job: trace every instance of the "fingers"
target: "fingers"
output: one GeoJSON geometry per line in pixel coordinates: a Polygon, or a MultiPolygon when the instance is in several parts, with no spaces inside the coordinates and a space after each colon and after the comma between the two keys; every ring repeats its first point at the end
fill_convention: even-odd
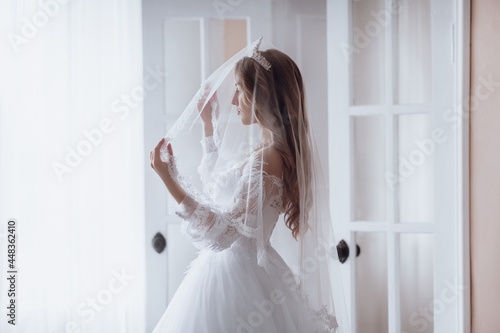
{"type": "MultiPolygon", "coordinates": [[[[203,93],[199,99],[197,100],[200,102],[205,102],[210,94],[211,89],[208,87],[206,87],[203,92],[203,93]]],[[[217,99],[217,89],[212,95],[209,100],[210,101],[216,101],[217,99]]]]}
{"type": "Polygon", "coordinates": [[[165,138],[162,138],[155,147],[150,153],[151,168],[152,167],[153,169],[156,161],[161,161],[160,152],[162,146],[165,140],[165,138]]]}
{"type": "Polygon", "coordinates": [[[158,143],[154,149],[156,152],[156,150],[160,151],[158,150],[162,147],[161,146],[165,140],[165,138],[162,138],[158,143]]]}
{"type": "Polygon", "coordinates": [[[165,140],[165,138],[162,138],[158,143],[155,148],[154,151],[154,158],[159,160],[157,161],[160,161],[161,160],[160,155],[161,146],[162,146],[165,140]]]}
{"type": "Polygon", "coordinates": [[[150,153],[150,165],[154,170],[154,155],[152,150],[150,153]]]}
{"type": "Polygon", "coordinates": [[[206,100],[207,96],[208,97],[210,90],[210,88],[206,87],[202,90],[204,91],[197,96],[199,96],[198,101],[202,101],[206,100]]]}
{"type": "Polygon", "coordinates": [[[210,85],[203,85],[203,95],[208,95],[211,89],[210,85]]]}
{"type": "MultiPolygon", "coordinates": [[[[155,147],[150,153],[150,158],[152,161],[157,158],[159,161],[160,159],[160,154],[162,145],[165,143],[165,138],[162,138],[155,147]]],[[[173,156],[173,151],[172,147],[170,143],[168,143],[167,146],[167,150],[169,154],[169,155],[173,156]]]]}
{"type": "Polygon", "coordinates": [[[217,92],[216,90],[210,99],[210,101],[217,101],[217,92]]]}

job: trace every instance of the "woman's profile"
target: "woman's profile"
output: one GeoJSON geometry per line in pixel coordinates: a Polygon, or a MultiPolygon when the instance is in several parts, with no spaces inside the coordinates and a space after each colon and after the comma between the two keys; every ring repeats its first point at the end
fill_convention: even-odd
{"type": "Polygon", "coordinates": [[[330,250],[332,238],[327,199],[321,197],[320,193],[327,193],[320,183],[314,154],[312,135],[308,117],[302,76],[296,63],[286,54],[276,49],[260,50],[261,38],[252,48],[242,51],[215,72],[173,127],[166,139],[161,139],[150,154],[151,166],[162,180],[170,194],[176,202],[175,212],[182,220],[182,233],[202,251],[191,265],[154,332],[215,332],[284,332],[288,333],[329,332],[344,332],[339,316],[342,305],[333,301],[331,286],[332,280],[330,265],[336,255],[330,250]],[[289,231],[289,235],[299,242],[298,264],[295,271],[291,269],[273,247],[269,239],[281,216],[289,231]],[[201,142],[201,149],[191,147],[193,140],[201,142]],[[197,169],[192,165],[197,159],[197,169]]]}

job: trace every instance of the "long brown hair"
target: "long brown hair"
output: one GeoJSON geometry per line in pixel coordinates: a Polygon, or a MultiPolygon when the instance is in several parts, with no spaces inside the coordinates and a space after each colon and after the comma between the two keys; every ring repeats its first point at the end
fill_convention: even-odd
{"type": "Polygon", "coordinates": [[[310,206],[310,179],[311,173],[309,144],[308,139],[309,124],[306,109],[305,95],[302,76],[295,62],[287,54],[275,49],[269,49],[260,53],[272,64],[269,72],[252,58],[246,57],[240,60],[235,66],[235,73],[238,77],[246,104],[252,106],[255,118],[260,125],[272,133],[274,147],[280,154],[283,162],[284,196],[285,223],[292,232],[293,238],[298,238],[301,215],[306,217],[310,206]],[[300,193],[299,188],[303,189],[303,193],[300,193]]]}

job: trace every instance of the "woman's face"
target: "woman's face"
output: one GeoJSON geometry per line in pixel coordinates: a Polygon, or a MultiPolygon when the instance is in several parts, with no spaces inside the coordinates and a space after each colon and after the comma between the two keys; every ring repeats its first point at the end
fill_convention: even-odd
{"type": "Polygon", "coordinates": [[[244,94],[239,83],[238,77],[236,76],[235,88],[235,92],[232,100],[232,104],[236,106],[238,115],[241,117],[241,121],[243,125],[248,125],[256,123],[256,119],[252,115],[252,110],[251,106],[247,104],[245,99],[244,94]]]}

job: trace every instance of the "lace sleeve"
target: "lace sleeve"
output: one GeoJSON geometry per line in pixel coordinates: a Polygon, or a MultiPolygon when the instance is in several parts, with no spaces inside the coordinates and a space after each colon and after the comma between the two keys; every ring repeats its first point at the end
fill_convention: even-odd
{"type": "MultiPolygon", "coordinates": [[[[220,251],[230,247],[233,242],[240,237],[256,238],[263,233],[258,222],[259,218],[257,215],[263,210],[260,209],[264,201],[264,188],[262,182],[264,182],[260,168],[254,168],[249,172],[244,172],[238,184],[233,202],[229,207],[221,208],[212,203],[205,203],[191,195],[186,196],[181,203],[180,202],[175,213],[184,220],[181,226],[183,234],[199,248],[202,249],[207,248],[216,251],[220,251]]],[[[272,183],[265,186],[272,186],[272,183]]]]}
{"type": "Polygon", "coordinates": [[[214,141],[213,136],[204,137],[201,141],[201,143],[203,150],[203,156],[200,164],[198,168],[198,172],[204,185],[208,185],[213,170],[218,157],[218,149],[214,141]]]}

